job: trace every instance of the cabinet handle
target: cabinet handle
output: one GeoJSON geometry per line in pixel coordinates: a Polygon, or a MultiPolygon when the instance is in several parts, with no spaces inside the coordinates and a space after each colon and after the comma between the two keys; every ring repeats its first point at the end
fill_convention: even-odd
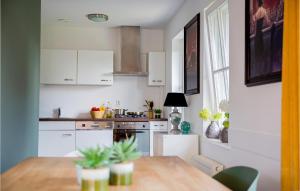
{"type": "Polygon", "coordinates": [[[153,125],[157,127],[159,125],[153,125]]]}
{"type": "Polygon", "coordinates": [[[163,124],[159,125],[163,127],[164,125],[163,124]]]}
{"type": "Polygon", "coordinates": [[[64,137],[69,137],[73,135],[71,134],[66,133],[61,135],[64,137]]]}
{"type": "Polygon", "coordinates": [[[152,82],[156,82],[156,80],[152,80],[152,82]]]}
{"type": "Polygon", "coordinates": [[[107,82],[109,80],[103,80],[102,78],[101,82],[107,82]]]}
{"type": "Polygon", "coordinates": [[[162,80],[157,80],[157,82],[162,82],[162,80]]]}
{"type": "Polygon", "coordinates": [[[73,81],[73,79],[67,78],[65,78],[64,81],[73,81]]]}

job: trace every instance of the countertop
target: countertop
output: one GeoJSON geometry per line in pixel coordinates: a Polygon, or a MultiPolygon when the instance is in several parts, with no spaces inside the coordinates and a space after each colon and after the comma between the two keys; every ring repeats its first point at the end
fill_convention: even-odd
{"type": "Polygon", "coordinates": [[[83,118],[39,118],[39,121],[107,121],[124,122],[140,122],[157,121],[167,121],[169,120],[165,118],[157,119],[139,118],[109,118],[101,119],[83,118]]]}
{"type": "MultiPolygon", "coordinates": [[[[118,191],[122,190],[131,191],[172,191],[176,190],[185,191],[197,190],[216,191],[229,191],[229,189],[203,172],[194,167],[177,157],[143,157],[135,161],[134,160],[133,184],[129,186],[110,186],[109,191],[118,191]]],[[[56,190],[63,191],[79,191],[80,187],[76,179],[76,168],[74,162],[75,158],[62,157],[64,158],[30,158],[24,161],[2,174],[2,187],[3,191],[37,191],[35,190],[44,191],[56,190]]]]}

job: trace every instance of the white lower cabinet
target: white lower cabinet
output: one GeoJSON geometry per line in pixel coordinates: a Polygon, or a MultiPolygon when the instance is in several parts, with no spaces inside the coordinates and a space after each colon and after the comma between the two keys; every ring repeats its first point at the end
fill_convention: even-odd
{"type": "Polygon", "coordinates": [[[176,135],[171,134],[156,132],[158,133],[154,133],[154,156],[177,156],[188,162],[191,162],[193,156],[198,155],[199,151],[199,135],[194,134],[182,135],[184,134],[176,135]]]}
{"type": "Polygon", "coordinates": [[[106,147],[112,146],[113,142],[113,130],[77,130],[76,133],[76,150],[81,149],[92,147],[95,147],[96,145],[103,146],[108,146],[106,147]]]}
{"type": "Polygon", "coordinates": [[[168,132],[168,121],[150,121],[150,156],[154,156],[154,134],[158,132],[163,132],[161,133],[166,132],[164,133],[168,132]]]}
{"type": "Polygon", "coordinates": [[[75,130],[69,131],[46,131],[40,130],[39,133],[38,155],[42,157],[61,157],[75,150],[75,130]]]}

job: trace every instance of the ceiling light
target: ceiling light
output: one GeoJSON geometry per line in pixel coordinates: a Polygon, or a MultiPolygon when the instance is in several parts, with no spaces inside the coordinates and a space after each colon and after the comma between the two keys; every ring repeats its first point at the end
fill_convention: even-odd
{"type": "Polygon", "coordinates": [[[108,15],[104,14],[101,14],[96,13],[92,14],[88,14],[87,17],[88,19],[94,22],[104,22],[108,21],[108,15]]]}

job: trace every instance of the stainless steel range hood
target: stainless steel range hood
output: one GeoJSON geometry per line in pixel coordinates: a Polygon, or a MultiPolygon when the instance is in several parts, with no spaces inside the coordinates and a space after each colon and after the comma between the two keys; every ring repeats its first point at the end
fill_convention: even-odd
{"type": "Polygon", "coordinates": [[[114,71],[115,76],[116,75],[125,75],[140,76],[144,76],[149,74],[145,71],[142,71],[141,59],[140,46],[141,41],[140,36],[140,27],[138,26],[122,26],[121,29],[121,43],[120,47],[121,55],[121,66],[119,71],[114,71]]]}

